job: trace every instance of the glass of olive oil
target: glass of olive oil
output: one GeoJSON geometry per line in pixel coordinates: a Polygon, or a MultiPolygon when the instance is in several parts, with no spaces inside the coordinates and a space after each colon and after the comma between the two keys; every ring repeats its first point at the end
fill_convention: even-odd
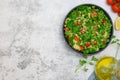
{"type": "Polygon", "coordinates": [[[99,80],[120,80],[120,64],[118,60],[114,57],[110,56],[106,56],[106,57],[101,58],[97,63],[95,67],[95,71],[96,75],[99,80]]]}

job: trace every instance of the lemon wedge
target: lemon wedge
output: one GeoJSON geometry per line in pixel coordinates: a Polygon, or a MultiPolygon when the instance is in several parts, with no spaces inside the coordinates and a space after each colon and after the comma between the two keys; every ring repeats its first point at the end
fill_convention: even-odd
{"type": "Polygon", "coordinates": [[[120,17],[117,17],[115,21],[115,30],[120,30],[120,17]]]}

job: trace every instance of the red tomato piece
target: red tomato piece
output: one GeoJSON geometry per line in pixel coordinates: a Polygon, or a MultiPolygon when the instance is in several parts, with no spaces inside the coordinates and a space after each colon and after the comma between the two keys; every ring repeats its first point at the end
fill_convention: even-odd
{"type": "Polygon", "coordinates": [[[93,16],[96,17],[97,16],[97,12],[95,11],[93,11],[93,16]]]}
{"type": "Polygon", "coordinates": [[[94,45],[97,45],[97,43],[98,42],[94,41],[94,45]]]}
{"type": "Polygon", "coordinates": [[[80,39],[77,35],[76,37],[75,35],[74,40],[79,41],[80,39]]]}
{"type": "Polygon", "coordinates": [[[83,50],[85,48],[82,46],[80,46],[80,50],[83,50]]]}
{"type": "Polygon", "coordinates": [[[66,27],[63,29],[66,31],[70,31],[70,29],[66,27]]]}
{"type": "Polygon", "coordinates": [[[86,47],[89,47],[90,46],[90,42],[86,42],[86,47]]]}
{"type": "Polygon", "coordinates": [[[120,3],[117,3],[112,6],[112,10],[115,12],[120,12],[120,3]]]}
{"type": "Polygon", "coordinates": [[[102,41],[102,44],[105,44],[105,41],[102,41]]]}
{"type": "Polygon", "coordinates": [[[105,20],[103,20],[103,24],[105,25],[107,21],[105,20]]]}
{"type": "Polygon", "coordinates": [[[79,21],[77,21],[77,24],[80,25],[82,23],[79,21]]]}

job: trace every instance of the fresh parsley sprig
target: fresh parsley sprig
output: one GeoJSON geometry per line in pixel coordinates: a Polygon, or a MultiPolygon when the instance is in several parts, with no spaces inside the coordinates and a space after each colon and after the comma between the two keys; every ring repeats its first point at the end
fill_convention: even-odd
{"type": "Polygon", "coordinates": [[[80,68],[85,72],[87,72],[89,70],[88,67],[86,67],[87,64],[92,66],[93,65],[95,64],[93,63],[99,60],[94,56],[92,56],[90,60],[87,60],[87,58],[81,59],[79,60],[79,64],[75,70],[76,73],[80,68]]]}
{"type": "Polygon", "coordinates": [[[120,46],[120,39],[117,39],[116,36],[112,36],[112,40],[113,39],[111,43],[112,44],[118,44],[116,45],[120,46]]]}

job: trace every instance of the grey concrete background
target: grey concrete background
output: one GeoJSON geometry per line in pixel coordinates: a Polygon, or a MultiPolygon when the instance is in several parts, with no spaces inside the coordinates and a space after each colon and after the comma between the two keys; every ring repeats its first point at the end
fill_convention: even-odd
{"type": "MultiPolygon", "coordinates": [[[[79,63],[79,59],[83,59],[81,55],[71,49],[66,43],[63,36],[62,30],[63,26],[62,26],[64,18],[71,9],[78,5],[85,3],[90,3],[95,4],[100,6],[108,12],[112,19],[114,21],[117,16],[117,14],[113,13],[110,7],[111,6],[106,5],[106,0],[0,0],[0,80],[87,80],[89,76],[93,71],[95,66],[91,66],[87,65],[89,69],[87,73],[86,73],[80,69],[76,74],[74,71],[76,67],[79,63]]],[[[109,45],[106,49],[98,54],[94,55],[99,58],[103,56],[108,55],[114,56],[116,50],[116,46],[114,45],[109,45]]],[[[120,38],[120,31],[114,31],[114,35],[115,35],[120,38]]],[[[92,57],[90,56],[89,56],[88,60],[92,57]]]]}

